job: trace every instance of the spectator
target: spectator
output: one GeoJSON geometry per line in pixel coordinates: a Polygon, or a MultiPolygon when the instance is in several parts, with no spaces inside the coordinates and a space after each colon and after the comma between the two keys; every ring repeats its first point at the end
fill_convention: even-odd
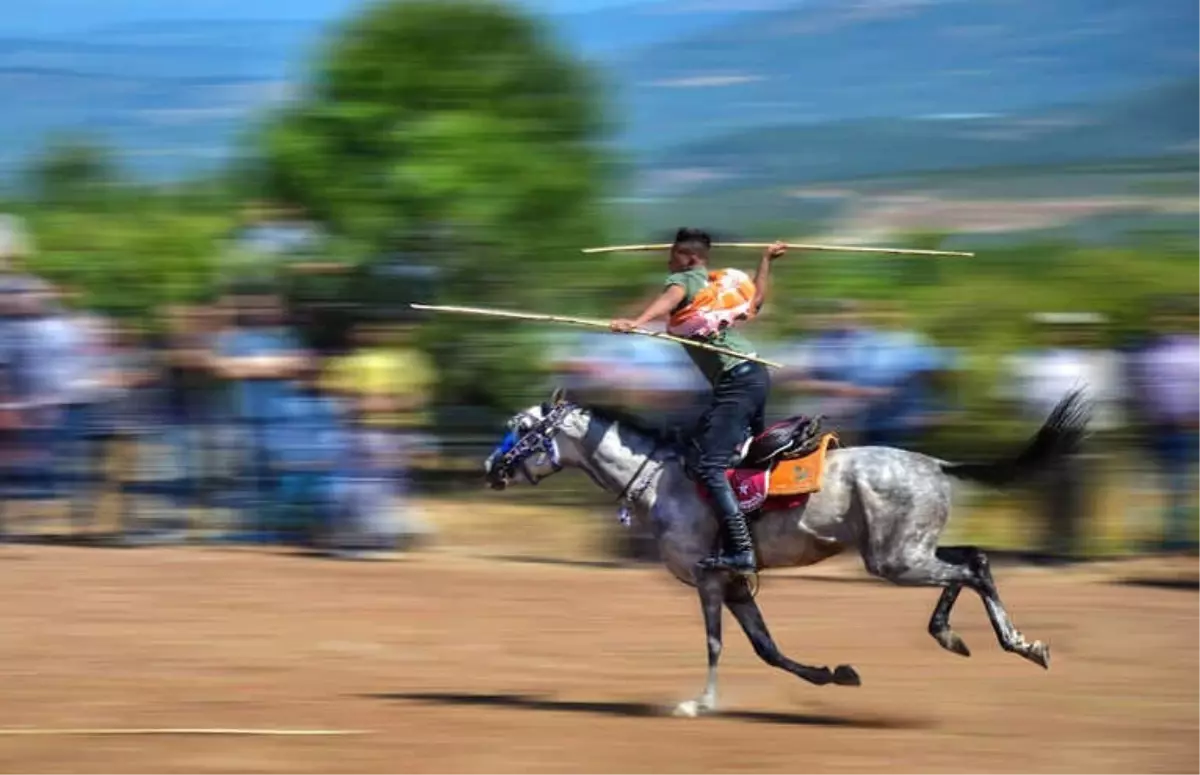
{"type": "MultiPolygon", "coordinates": [[[[2,452],[3,491],[0,495],[8,506],[8,501],[21,495],[31,468],[31,455],[35,440],[30,438],[30,418],[27,412],[32,382],[30,371],[34,353],[28,322],[30,310],[27,294],[28,279],[11,273],[5,273],[0,279],[0,356],[0,395],[3,399],[3,411],[0,415],[0,437],[3,441],[2,452]]],[[[11,515],[6,507],[4,532],[11,532],[11,515]]]]}
{"type": "Polygon", "coordinates": [[[779,374],[777,382],[792,399],[788,405],[787,415],[826,416],[826,428],[838,433],[845,444],[863,431],[862,421],[867,399],[885,396],[887,391],[868,386],[863,382],[873,341],[872,334],[862,321],[858,305],[852,302],[839,302],[812,316],[807,327],[815,332],[806,339],[786,350],[782,357],[786,367],[779,374]]]}
{"type": "Polygon", "coordinates": [[[320,251],[324,242],[324,236],[315,224],[305,219],[300,211],[265,202],[250,202],[242,209],[242,224],[230,235],[226,248],[220,257],[219,270],[224,278],[240,277],[261,273],[264,267],[276,268],[282,261],[308,257],[320,251]]]}
{"type": "Polygon", "coordinates": [[[22,225],[13,215],[0,215],[0,475],[0,499],[4,500],[5,512],[0,518],[0,532],[11,528],[8,518],[7,501],[17,495],[25,473],[22,456],[26,447],[24,405],[28,375],[26,369],[31,351],[27,343],[23,294],[25,284],[29,279],[20,272],[19,266],[29,248],[22,225]]]}
{"type": "Polygon", "coordinates": [[[107,335],[112,343],[110,362],[105,381],[109,394],[106,411],[108,430],[112,441],[110,455],[117,473],[119,500],[117,534],[126,539],[132,538],[134,510],[131,497],[143,472],[143,444],[147,433],[153,430],[159,415],[155,405],[160,379],[155,358],[141,324],[130,320],[116,320],[111,325],[107,335]]]}
{"type": "Polygon", "coordinates": [[[105,338],[109,325],[103,318],[82,308],[79,291],[69,288],[59,288],[58,300],[61,306],[57,322],[65,343],[63,352],[55,356],[65,387],[65,408],[60,427],[55,464],[62,488],[58,491],[68,499],[73,522],[77,530],[87,522],[86,511],[95,507],[104,459],[104,447],[101,414],[105,397],[105,376],[110,355],[105,338]]]}
{"type": "MultiPolygon", "coordinates": [[[[1035,315],[1033,319],[1040,327],[1040,346],[1010,357],[1008,364],[1010,379],[1001,389],[1003,396],[1014,405],[1018,414],[1032,424],[1042,423],[1066,392],[1085,387],[1094,407],[1091,429],[1102,436],[1120,428],[1124,393],[1121,359],[1118,353],[1103,346],[1098,337],[1098,329],[1105,321],[1099,314],[1049,314],[1035,315]]],[[[1064,560],[1072,557],[1079,548],[1079,529],[1092,514],[1090,496],[1095,483],[1096,458],[1084,455],[1074,455],[1060,460],[1045,470],[1036,486],[1040,496],[1046,538],[1043,543],[1053,557],[1064,560]]]]}
{"type": "MultiPolygon", "coordinates": [[[[610,343],[623,346],[614,355],[627,363],[626,367],[615,373],[613,383],[619,378],[624,384],[628,403],[632,410],[647,414],[668,427],[674,425],[690,428],[696,422],[703,408],[699,400],[709,388],[701,373],[695,367],[684,348],[647,337],[622,337],[609,335],[610,343]]],[[[655,329],[665,330],[660,323],[655,329]]]]}
{"type": "Polygon", "coordinates": [[[334,496],[338,518],[331,543],[335,554],[347,558],[366,558],[395,548],[397,540],[401,538],[412,540],[427,529],[417,519],[400,485],[404,480],[395,473],[405,467],[407,450],[401,446],[397,435],[360,427],[349,435],[348,453],[343,459],[334,482],[334,496]],[[403,510],[400,521],[391,518],[399,504],[403,510]]]}
{"type": "Polygon", "coordinates": [[[255,517],[255,525],[261,532],[263,514],[261,510],[274,487],[268,438],[272,423],[279,420],[280,407],[295,391],[294,379],[307,365],[307,357],[301,345],[284,324],[281,300],[270,288],[254,286],[240,289],[229,302],[236,316],[232,327],[220,334],[216,341],[216,353],[212,361],[214,372],[229,383],[232,417],[239,429],[245,466],[248,472],[246,494],[255,517]]]}
{"type": "Polygon", "coordinates": [[[706,386],[685,352],[679,347],[647,337],[620,337],[605,333],[585,333],[572,335],[553,350],[550,366],[557,382],[578,400],[618,408],[640,416],[648,424],[687,426],[695,419],[697,407],[695,399],[706,386]]]}
{"type": "Polygon", "coordinates": [[[429,421],[428,407],[435,376],[432,361],[416,346],[414,326],[359,323],[352,333],[352,352],[330,360],[324,383],[330,391],[347,399],[353,405],[355,465],[343,471],[342,482],[355,481],[354,487],[342,487],[342,493],[354,493],[359,506],[354,507],[359,534],[353,543],[378,549],[394,545],[399,537],[414,539],[430,531],[417,514],[410,492],[408,469],[418,453],[431,447],[424,431],[429,421]]]}
{"type": "Polygon", "coordinates": [[[320,387],[320,367],[314,358],[296,379],[296,389],[283,399],[280,409],[280,422],[272,424],[270,431],[271,458],[279,475],[275,509],[283,518],[275,522],[275,526],[306,543],[326,543],[335,536],[344,515],[339,509],[335,496],[336,474],[352,452],[352,435],[347,424],[349,410],[337,396],[323,393],[320,387]]]}
{"type": "Polygon", "coordinates": [[[916,449],[923,434],[932,428],[941,414],[944,401],[939,395],[938,379],[949,367],[949,357],[919,333],[908,327],[905,314],[900,309],[882,305],[876,315],[877,323],[868,361],[860,378],[861,384],[884,391],[877,396],[867,400],[863,418],[863,444],[916,449]]]}
{"type": "Polygon", "coordinates": [[[215,316],[203,307],[178,305],[165,310],[167,333],[163,354],[164,406],[168,442],[173,452],[175,479],[172,489],[178,505],[210,507],[216,445],[215,387],[211,359],[215,333],[215,316]]]}
{"type": "Polygon", "coordinates": [[[22,365],[19,371],[24,374],[23,408],[22,479],[26,495],[41,499],[54,497],[57,489],[54,461],[69,390],[72,341],[69,328],[64,322],[53,296],[51,287],[40,278],[24,278],[18,295],[22,321],[14,343],[23,352],[18,356],[22,365]]]}
{"type": "Polygon", "coordinates": [[[1200,415],[1200,339],[1197,335],[1197,309],[1194,299],[1164,303],[1153,317],[1154,337],[1133,359],[1134,401],[1139,414],[1144,420],[1144,434],[1161,476],[1165,500],[1162,547],[1168,551],[1195,550],[1197,545],[1195,534],[1197,519],[1196,496],[1200,415]]]}

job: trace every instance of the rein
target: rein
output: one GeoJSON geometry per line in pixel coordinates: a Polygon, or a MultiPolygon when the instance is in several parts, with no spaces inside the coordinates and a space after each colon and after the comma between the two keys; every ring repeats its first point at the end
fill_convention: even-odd
{"type": "Polygon", "coordinates": [[[625,527],[629,527],[632,520],[632,505],[640,499],[648,488],[653,477],[647,477],[636,490],[632,489],[647,467],[654,459],[660,447],[656,444],[621,491],[615,500],[618,504],[618,521],[625,527]]]}

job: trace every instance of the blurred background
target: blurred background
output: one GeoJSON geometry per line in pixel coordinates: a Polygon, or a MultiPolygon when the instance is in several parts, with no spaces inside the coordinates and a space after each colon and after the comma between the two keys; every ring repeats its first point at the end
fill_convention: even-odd
{"type": "MultiPolygon", "coordinates": [[[[846,443],[897,445],[955,459],[997,456],[1025,440],[1064,391],[1086,382],[1099,405],[1088,451],[1009,495],[962,489],[954,538],[1047,561],[1151,552],[1195,552],[1197,537],[1198,296],[1197,7],[1193,1],[893,0],[599,0],[518,2],[305,0],[276,4],[207,0],[46,0],[0,19],[0,170],[2,527],[7,541],[291,543],[354,558],[450,540],[466,503],[482,523],[496,504],[543,504],[603,527],[601,552],[650,559],[648,540],[617,527],[608,499],[581,476],[563,475],[531,494],[484,495],[479,466],[512,412],[544,397],[554,384],[672,425],[686,423],[705,387],[680,349],[640,338],[474,318],[413,316],[411,301],[612,317],[630,312],[658,287],[665,257],[650,252],[582,257],[582,246],[667,239],[682,224],[710,229],[716,237],[972,250],[974,259],[881,258],[843,253],[790,254],[777,265],[768,314],[752,327],[763,354],[786,362],[775,383],[772,415],[824,413],[846,443]]],[[[713,265],[752,267],[756,254],[716,253],[713,265]]]]}

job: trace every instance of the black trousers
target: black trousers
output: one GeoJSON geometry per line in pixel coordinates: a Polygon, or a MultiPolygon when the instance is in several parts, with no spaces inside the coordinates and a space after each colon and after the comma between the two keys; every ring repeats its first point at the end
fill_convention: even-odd
{"type": "Polygon", "coordinates": [[[714,385],[710,403],[700,419],[694,440],[697,448],[696,474],[710,494],[722,517],[735,516],[739,511],[737,500],[725,476],[741,443],[745,442],[747,432],[758,433],[764,429],[765,409],[770,387],[770,379],[766,367],[756,363],[744,362],[722,374],[714,385]]]}

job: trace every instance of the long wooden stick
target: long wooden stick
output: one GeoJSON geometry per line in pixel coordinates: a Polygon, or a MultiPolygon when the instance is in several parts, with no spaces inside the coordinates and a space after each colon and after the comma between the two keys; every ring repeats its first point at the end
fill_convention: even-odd
{"type": "MultiPolygon", "coordinates": [[[[553,315],[517,312],[482,308],[412,304],[411,308],[421,310],[478,315],[531,321],[556,323],[609,330],[609,324],[602,320],[553,315]]],[[[642,329],[636,329],[631,333],[674,342],[687,346],[699,348],[776,368],[782,368],[782,364],[701,342],[664,333],[642,329]]]]}
{"type": "Polygon", "coordinates": [[[206,735],[213,736],[328,736],[361,735],[367,732],[355,730],[284,729],[225,728],[0,728],[0,736],[146,736],[151,735],[184,736],[206,735]]]}
{"type": "MultiPolygon", "coordinates": [[[[787,247],[791,250],[864,253],[899,255],[974,257],[974,253],[969,252],[895,248],[884,248],[807,244],[787,243],[787,247]]],[[[623,252],[635,252],[665,250],[672,246],[668,243],[594,247],[581,249],[581,253],[592,254],[623,252]]],[[[765,249],[773,243],[712,243],[713,248],[765,249]]]]}

